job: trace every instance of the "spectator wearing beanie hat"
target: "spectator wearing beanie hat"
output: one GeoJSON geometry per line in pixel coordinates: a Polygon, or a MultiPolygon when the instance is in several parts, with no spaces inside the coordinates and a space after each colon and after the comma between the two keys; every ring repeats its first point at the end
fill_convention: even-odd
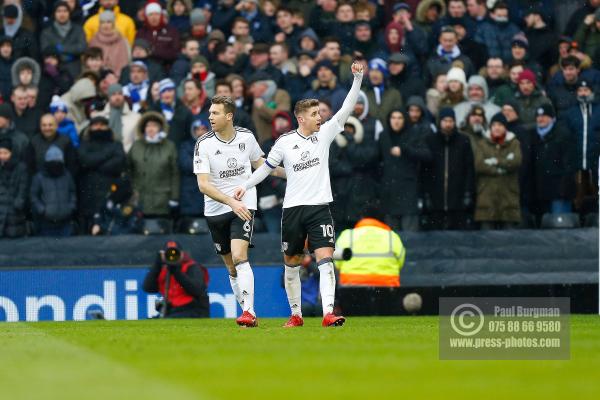
{"type": "Polygon", "coordinates": [[[66,1],[59,1],[54,4],[52,16],[52,23],[40,33],[40,47],[45,53],[45,49],[52,48],[57,52],[60,62],[68,72],[71,78],[74,79],[79,76],[81,70],[80,57],[87,46],[86,37],[82,26],[76,23],[72,23],[70,18],[72,13],[71,9],[66,1]]]}
{"type": "Polygon", "coordinates": [[[144,39],[150,44],[151,50],[151,58],[165,66],[170,66],[177,58],[180,48],[180,36],[178,31],[173,27],[166,24],[166,20],[161,5],[157,2],[149,2],[144,9],[145,17],[144,25],[137,34],[135,39],[144,39]]]}
{"type": "Polygon", "coordinates": [[[403,98],[398,90],[389,86],[388,81],[389,72],[387,67],[387,63],[381,58],[375,58],[369,61],[368,83],[368,87],[365,91],[371,108],[371,115],[381,121],[385,121],[390,112],[394,109],[403,106],[403,98]]]}
{"type": "Polygon", "coordinates": [[[531,57],[529,53],[530,49],[529,41],[525,35],[521,31],[512,37],[510,52],[512,57],[510,61],[514,63],[515,62],[522,62],[526,68],[531,70],[535,73],[539,80],[543,80],[545,71],[543,71],[537,60],[531,57]]]}
{"type": "Polygon", "coordinates": [[[464,70],[457,67],[452,67],[446,75],[447,88],[445,92],[441,95],[439,107],[452,107],[466,100],[466,91],[467,85],[466,76],[464,70]]]}
{"type": "Polygon", "coordinates": [[[492,117],[489,130],[484,131],[483,139],[474,142],[474,153],[477,193],[474,219],[481,224],[481,229],[497,229],[516,228],[521,221],[519,186],[519,171],[522,160],[521,148],[519,142],[514,133],[507,130],[507,119],[502,113],[498,113],[492,117]]]}
{"type": "Polygon", "coordinates": [[[115,16],[115,27],[119,32],[128,42],[131,46],[136,36],[136,28],[133,19],[126,14],[122,12],[118,4],[119,0],[99,0],[100,6],[98,13],[89,18],[85,23],[83,27],[86,36],[86,40],[89,42],[98,31],[100,27],[100,16],[104,11],[108,10],[113,12],[115,16]]]}
{"type": "Polygon", "coordinates": [[[571,212],[571,202],[575,196],[575,191],[576,151],[575,142],[564,124],[556,120],[556,114],[551,104],[543,104],[535,110],[536,118],[536,125],[534,131],[534,151],[535,155],[534,166],[535,175],[534,186],[536,190],[535,194],[534,211],[539,221],[544,213],[550,212],[554,213],[571,212]]]}
{"type": "Polygon", "coordinates": [[[124,89],[119,83],[108,86],[108,101],[104,108],[101,112],[93,114],[99,116],[106,118],[109,122],[109,126],[113,133],[115,141],[122,144],[123,150],[128,153],[136,138],[136,127],[141,117],[139,113],[132,111],[124,95],[124,89]]]}
{"type": "Polygon", "coordinates": [[[176,95],[176,87],[172,80],[167,78],[159,81],[159,99],[151,108],[151,110],[161,113],[167,121],[169,130],[169,134],[168,138],[178,147],[182,141],[186,139],[190,131],[193,118],[192,114],[182,101],[177,100],[176,95]]]}
{"type": "Polygon", "coordinates": [[[426,145],[431,153],[431,159],[422,162],[421,169],[423,199],[425,218],[425,228],[432,230],[463,229],[468,228],[469,214],[473,206],[474,183],[474,165],[472,148],[468,137],[459,133],[456,128],[453,108],[446,107],[441,109],[439,113],[438,133],[425,138],[426,145]]]}
{"type": "Polygon", "coordinates": [[[460,133],[464,134],[470,138],[472,145],[476,141],[481,139],[485,130],[487,129],[488,125],[486,117],[484,108],[479,104],[473,104],[470,109],[463,123],[464,124],[459,125],[460,133]]]}
{"type": "Polygon", "coordinates": [[[26,231],[25,207],[27,199],[27,188],[29,179],[25,165],[12,157],[12,140],[3,137],[0,141],[0,238],[7,237],[12,238],[24,236],[26,231]]]}
{"type": "Polygon", "coordinates": [[[10,140],[12,145],[12,157],[15,161],[24,162],[27,148],[29,144],[29,139],[24,133],[16,129],[13,120],[13,111],[9,104],[3,103],[5,104],[0,104],[0,140],[10,140]]]}
{"type": "Polygon", "coordinates": [[[111,11],[104,11],[99,15],[100,25],[99,30],[92,38],[89,43],[89,47],[97,47],[102,49],[103,59],[103,66],[114,71],[117,78],[120,76],[121,71],[130,61],[131,56],[128,42],[119,32],[116,28],[115,23],[115,14],[111,11]]]}
{"type": "Polygon", "coordinates": [[[518,90],[515,95],[516,101],[520,110],[520,115],[525,129],[533,129],[535,125],[536,111],[539,107],[545,104],[550,104],[550,100],[536,86],[537,81],[536,76],[533,71],[526,69],[519,74],[518,83],[518,90]]]}
{"type": "MultiPolygon", "coordinates": [[[[165,75],[164,69],[162,65],[150,57],[151,51],[151,45],[144,39],[136,39],[132,47],[132,63],[140,61],[145,65],[147,78],[153,82],[162,79],[165,75]]],[[[124,86],[131,81],[130,72],[131,64],[123,68],[119,82],[124,86]]]]}
{"type": "Polygon", "coordinates": [[[60,97],[55,95],[52,99],[49,108],[50,113],[54,116],[58,125],[57,132],[60,135],[69,137],[74,148],[78,148],[80,144],[80,139],[74,122],[67,117],[68,112],[68,108],[65,102],[60,97]]]}

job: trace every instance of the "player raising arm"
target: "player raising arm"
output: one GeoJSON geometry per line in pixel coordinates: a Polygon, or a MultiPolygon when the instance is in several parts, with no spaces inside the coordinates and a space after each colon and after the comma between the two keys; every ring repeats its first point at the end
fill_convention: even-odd
{"type": "MultiPolygon", "coordinates": [[[[233,119],[235,104],[230,97],[214,96],[209,112],[209,119],[212,129],[197,140],[194,155],[194,169],[200,190],[205,196],[205,215],[217,253],[221,256],[228,270],[232,289],[244,313],[236,321],[240,326],[253,327],[258,325],[254,308],[254,276],[248,260],[248,250],[252,237],[254,214],[257,204],[256,189],[249,191],[237,200],[232,197],[235,188],[247,180],[251,173],[251,167],[259,168],[264,164],[263,154],[252,132],[247,129],[233,125],[233,119]]],[[[271,172],[275,175],[285,179],[285,172],[280,168],[271,172]]]]}
{"type": "Polygon", "coordinates": [[[309,99],[298,101],[293,109],[299,128],[280,136],[271,150],[264,164],[254,172],[245,184],[235,189],[235,199],[241,199],[267,176],[283,161],[287,178],[287,186],[283,204],[282,227],[282,249],[284,253],[285,273],[285,287],[291,310],[291,316],[285,327],[303,326],[300,301],[301,295],[301,286],[299,274],[299,268],[306,238],[308,237],[309,250],[315,254],[320,272],[320,287],[323,311],[323,326],[339,326],[345,322],[344,317],[333,315],[335,292],[335,279],[333,257],[335,243],[334,226],[329,207],[329,203],[333,201],[329,176],[329,148],[336,135],[344,129],[344,125],[354,108],[360,90],[363,74],[363,65],[355,62],[351,67],[354,78],[352,86],[340,110],[328,121],[321,125],[318,99],[309,99]]]}

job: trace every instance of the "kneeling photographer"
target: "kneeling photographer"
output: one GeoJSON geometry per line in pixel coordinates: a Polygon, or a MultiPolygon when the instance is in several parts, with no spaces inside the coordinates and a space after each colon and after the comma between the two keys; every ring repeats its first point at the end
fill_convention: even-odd
{"type": "Polygon", "coordinates": [[[164,249],[160,251],[153,265],[145,278],[143,286],[144,290],[149,293],[159,293],[163,296],[164,301],[159,310],[161,318],[209,318],[209,303],[207,290],[208,278],[208,271],[192,259],[188,253],[184,252],[180,245],[174,241],[168,241],[164,249]]]}

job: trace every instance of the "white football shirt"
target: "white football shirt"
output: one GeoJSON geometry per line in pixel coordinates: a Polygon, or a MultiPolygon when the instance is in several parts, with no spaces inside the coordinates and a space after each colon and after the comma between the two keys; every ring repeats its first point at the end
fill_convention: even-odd
{"type": "Polygon", "coordinates": [[[335,116],[322,125],[319,131],[308,137],[304,136],[295,130],[282,135],[274,144],[267,158],[266,162],[269,167],[274,168],[283,162],[287,177],[287,185],[284,199],[283,208],[289,208],[301,205],[319,205],[333,202],[329,171],[329,148],[336,135],[344,130],[335,116]]]}
{"type": "MultiPolygon", "coordinates": [[[[235,188],[243,185],[252,174],[251,162],[259,160],[264,154],[251,131],[245,128],[235,126],[235,137],[227,142],[220,139],[214,131],[207,132],[197,140],[194,153],[194,174],[200,174],[205,173],[210,175],[211,182],[219,191],[228,196],[232,196],[235,188]]],[[[233,211],[230,207],[204,195],[205,208],[204,215],[209,216],[219,215],[233,211]]],[[[257,210],[257,201],[256,188],[251,188],[245,195],[242,200],[248,209],[257,210]]]]}

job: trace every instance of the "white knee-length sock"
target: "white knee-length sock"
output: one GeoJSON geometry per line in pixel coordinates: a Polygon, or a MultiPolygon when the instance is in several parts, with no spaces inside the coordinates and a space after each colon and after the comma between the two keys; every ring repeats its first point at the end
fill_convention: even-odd
{"type": "Polygon", "coordinates": [[[335,296],[335,289],[336,281],[335,277],[333,260],[331,258],[328,258],[321,260],[318,266],[320,273],[320,290],[322,302],[323,315],[333,312],[335,296]]]}
{"type": "Polygon", "coordinates": [[[284,284],[290,307],[292,315],[302,316],[301,307],[301,282],[299,274],[300,268],[299,266],[291,266],[285,265],[284,284]]]}
{"type": "Polygon", "coordinates": [[[254,279],[253,272],[250,265],[248,261],[246,261],[236,265],[236,269],[238,277],[237,278],[240,292],[243,303],[242,307],[243,311],[247,311],[254,315],[255,315],[254,306],[254,279]]]}
{"type": "Polygon", "coordinates": [[[232,290],[240,307],[243,309],[243,304],[244,302],[242,297],[240,291],[237,279],[237,275],[236,277],[229,275],[229,278],[232,290]]]}

